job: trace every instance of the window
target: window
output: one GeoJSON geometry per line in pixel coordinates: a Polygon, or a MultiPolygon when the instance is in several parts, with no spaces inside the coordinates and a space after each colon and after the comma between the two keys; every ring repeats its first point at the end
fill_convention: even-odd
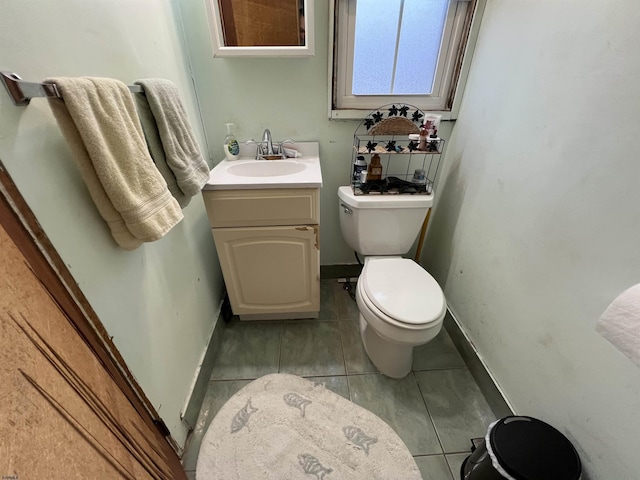
{"type": "Polygon", "coordinates": [[[464,54],[471,27],[471,21],[476,5],[476,0],[336,0],[335,14],[331,107],[333,118],[362,118],[371,110],[388,103],[406,103],[427,111],[452,111],[455,91],[459,88],[464,54]]]}

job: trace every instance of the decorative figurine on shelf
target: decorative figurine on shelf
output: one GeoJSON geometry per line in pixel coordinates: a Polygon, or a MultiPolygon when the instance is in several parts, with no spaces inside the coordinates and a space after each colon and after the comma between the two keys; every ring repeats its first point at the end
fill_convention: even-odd
{"type": "Polygon", "coordinates": [[[418,150],[422,151],[426,151],[427,149],[427,139],[429,135],[428,128],[426,124],[422,124],[421,129],[420,127],[418,150]]]}
{"type": "Polygon", "coordinates": [[[427,150],[431,152],[438,152],[438,144],[440,139],[438,138],[437,134],[437,130],[434,126],[433,131],[433,132],[429,137],[428,147],[427,150]]]}

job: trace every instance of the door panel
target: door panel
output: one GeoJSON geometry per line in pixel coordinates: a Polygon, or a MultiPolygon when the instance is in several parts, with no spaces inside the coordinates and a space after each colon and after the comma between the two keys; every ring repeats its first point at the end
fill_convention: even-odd
{"type": "Polygon", "coordinates": [[[20,478],[109,479],[183,478],[185,473],[175,470],[175,459],[167,459],[165,440],[145,422],[93,351],[76,330],[56,301],[39,280],[31,266],[2,225],[0,229],[0,403],[0,475],[14,475],[20,478]]]}

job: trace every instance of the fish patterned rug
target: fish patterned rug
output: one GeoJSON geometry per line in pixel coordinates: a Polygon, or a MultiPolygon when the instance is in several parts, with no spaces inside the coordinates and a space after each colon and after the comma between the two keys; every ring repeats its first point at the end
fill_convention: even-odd
{"type": "Polygon", "coordinates": [[[359,480],[384,479],[421,480],[421,475],[411,453],[392,428],[374,414],[320,385],[294,375],[284,374],[272,374],[260,378],[247,385],[229,399],[216,415],[203,439],[197,463],[196,480],[287,480],[291,479],[310,480],[359,480]]]}

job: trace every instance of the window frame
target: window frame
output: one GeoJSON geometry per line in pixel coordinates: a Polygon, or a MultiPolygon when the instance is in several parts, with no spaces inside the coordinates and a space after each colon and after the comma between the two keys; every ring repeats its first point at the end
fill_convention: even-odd
{"type": "Polygon", "coordinates": [[[356,0],[332,0],[330,4],[330,17],[332,21],[330,28],[329,73],[329,119],[362,119],[372,110],[383,104],[402,103],[413,105],[424,111],[437,112],[446,120],[456,118],[474,47],[482,14],[486,0],[451,0],[445,22],[443,37],[434,83],[433,93],[429,95],[385,95],[357,96],[349,95],[353,70],[353,50],[356,0]]]}

